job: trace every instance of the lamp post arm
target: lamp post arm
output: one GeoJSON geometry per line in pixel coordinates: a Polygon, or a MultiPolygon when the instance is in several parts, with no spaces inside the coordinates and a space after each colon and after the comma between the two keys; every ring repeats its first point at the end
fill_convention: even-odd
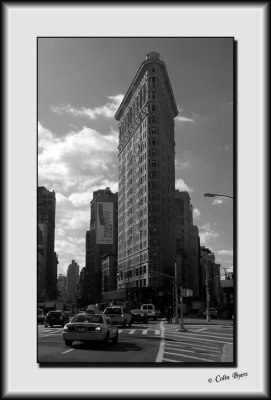
{"type": "Polygon", "coordinates": [[[204,196],[207,197],[225,197],[233,199],[233,196],[222,194],[205,193],[204,193],[204,196]]]}

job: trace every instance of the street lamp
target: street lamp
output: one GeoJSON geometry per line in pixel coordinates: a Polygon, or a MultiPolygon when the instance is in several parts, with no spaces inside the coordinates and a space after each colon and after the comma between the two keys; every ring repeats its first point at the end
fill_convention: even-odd
{"type": "Polygon", "coordinates": [[[233,199],[233,196],[221,194],[205,193],[204,192],[204,197],[225,197],[233,199]]]}

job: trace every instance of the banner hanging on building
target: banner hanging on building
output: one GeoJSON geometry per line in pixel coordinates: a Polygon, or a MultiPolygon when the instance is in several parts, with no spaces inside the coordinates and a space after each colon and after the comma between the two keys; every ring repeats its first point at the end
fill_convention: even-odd
{"type": "Polygon", "coordinates": [[[111,202],[97,202],[97,219],[96,240],[96,244],[113,244],[113,203],[111,202]]]}

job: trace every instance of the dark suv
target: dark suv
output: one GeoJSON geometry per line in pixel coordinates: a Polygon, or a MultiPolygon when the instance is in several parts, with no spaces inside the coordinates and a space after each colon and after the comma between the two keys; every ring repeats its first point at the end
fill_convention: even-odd
{"type": "Polygon", "coordinates": [[[45,327],[49,327],[48,326],[52,327],[55,325],[61,325],[63,328],[65,324],[69,322],[69,318],[64,312],[60,310],[55,310],[57,311],[50,311],[46,314],[44,325],[45,323],[45,327]]]}

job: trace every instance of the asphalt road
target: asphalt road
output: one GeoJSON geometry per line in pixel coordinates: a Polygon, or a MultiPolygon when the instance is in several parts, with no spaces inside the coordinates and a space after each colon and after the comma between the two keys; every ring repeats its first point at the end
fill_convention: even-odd
{"type": "Polygon", "coordinates": [[[108,343],[107,345],[94,343],[87,344],[76,342],[73,343],[72,347],[65,346],[62,336],[62,327],[44,328],[44,325],[38,325],[38,345],[37,362],[42,364],[45,363],[97,363],[130,363],[190,363],[219,362],[222,352],[224,344],[233,343],[233,336],[232,327],[216,325],[211,326],[201,325],[186,325],[187,332],[179,332],[177,327],[173,325],[165,323],[165,321],[149,321],[147,325],[141,324],[133,324],[133,326],[124,328],[119,327],[119,340],[117,344],[108,343]]]}

